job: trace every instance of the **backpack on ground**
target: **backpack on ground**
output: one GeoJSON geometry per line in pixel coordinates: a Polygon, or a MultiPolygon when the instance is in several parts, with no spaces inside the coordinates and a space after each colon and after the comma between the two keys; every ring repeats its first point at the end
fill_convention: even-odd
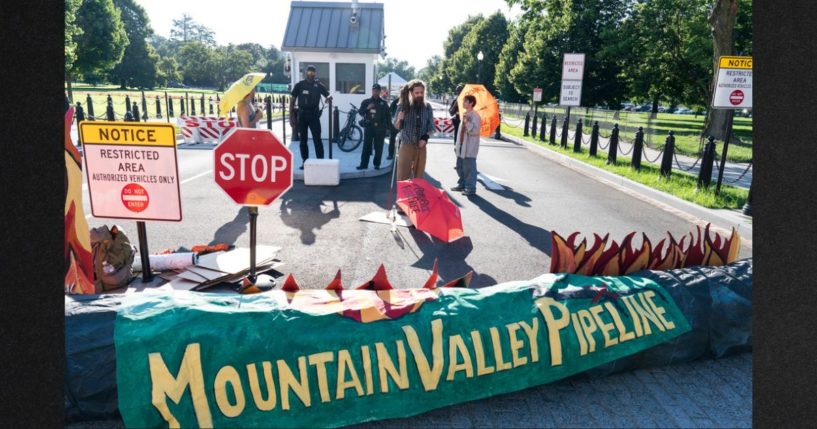
{"type": "Polygon", "coordinates": [[[110,229],[105,225],[90,230],[94,272],[94,281],[97,292],[113,290],[127,285],[133,277],[133,265],[136,249],[130,242],[120,226],[114,225],[110,229]]]}

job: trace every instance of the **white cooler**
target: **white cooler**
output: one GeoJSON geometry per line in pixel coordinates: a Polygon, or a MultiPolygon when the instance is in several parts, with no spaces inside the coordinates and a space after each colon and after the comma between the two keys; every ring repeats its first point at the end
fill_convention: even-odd
{"type": "Polygon", "coordinates": [[[340,161],[337,159],[315,159],[309,158],[304,164],[304,184],[315,186],[337,186],[340,182],[340,174],[339,167],[340,161]]]}

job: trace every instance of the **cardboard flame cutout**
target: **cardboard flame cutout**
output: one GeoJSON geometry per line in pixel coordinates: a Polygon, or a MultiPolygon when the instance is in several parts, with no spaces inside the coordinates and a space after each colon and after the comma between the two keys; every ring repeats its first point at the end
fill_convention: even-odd
{"type": "Polygon", "coordinates": [[[64,256],[66,269],[66,273],[64,281],[65,293],[86,294],[95,294],[94,277],[89,227],[83,214],[82,197],[82,165],[81,156],[71,140],[71,129],[74,110],[72,106],[66,113],[64,119],[65,130],[64,147],[64,153],[66,173],[66,195],[64,215],[65,237],[64,256]]]}
{"type": "Polygon", "coordinates": [[[640,248],[633,247],[634,232],[627,235],[620,245],[614,241],[607,247],[609,233],[602,238],[595,233],[593,245],[588,249],[586,238],[576,245],[579,233],[575,232],[565,239],[555,232],[552,233],[552,252],[550,272],[555,273],[568,273],[592,276],[596,275],[611,276],[625,275],[642,270],[668,270],[702,265],[709,266],[721,266],[735,261],[739,253],[740,245],[740,236],[733,227],[731,235],[728,239],[722,238],[718,233],[713,233],[714,239],[710,234],[711,224],[707,224],[702,235],[701,227],[697,226],[697,237],[691,232],[689,236],[689,244],[685,247],[686,235],[678,243],[670,232],[667,238],[661,240],[654,248],[646,235],[642,233],[643,240],[640,248]]]}

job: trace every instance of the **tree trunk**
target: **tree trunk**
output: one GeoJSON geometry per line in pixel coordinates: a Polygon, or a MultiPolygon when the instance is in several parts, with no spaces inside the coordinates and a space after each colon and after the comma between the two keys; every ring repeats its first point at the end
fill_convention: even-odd
{"type": "Polygon", "coordinates": [[[69,72],[66,71],[65,76],[66,81],[67,85],[67,92],[69,100],[73,103],[72,84],[72,77],[69,72]]]}
{"type": "MultiPolygon", "coordinates": [[[[737,0],[715,0],[715,5],[708,19],[713,39],[713,71],[717,71],[719,57],[733,55],[733,31],[735,26],[737,13],[737,0]]],[[[702,136],[713,136],[719,140],[723,140],[726,135],[727,118],[730,112],[724,109],[714,109],[709,107],[702,136]]],[[[714,73],[709,88],[709,97],[707,101],[711,101],[716,79],[714,73]]],[[[733,133],[732,141],[737,141],[733,133]]]]}

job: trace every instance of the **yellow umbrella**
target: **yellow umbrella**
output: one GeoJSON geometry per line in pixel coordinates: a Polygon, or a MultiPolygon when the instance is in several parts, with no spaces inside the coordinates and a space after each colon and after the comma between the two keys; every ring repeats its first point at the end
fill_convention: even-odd
{"type": "Polygon", "coordinates": [[[481,119],[481,123],[480,136],[490,136],[499,124],[499,109],[498,102],[490,92],[482,84],[466,84],[464,88],[458,96],[459,111],[462,113],[466,111],[463,106],[463,100],[466,95],[473,95],[476,99],[477,103],[474,109],[479,115],[481,119]]]}
{"type": "Polygon", "coordinates": [[[262,73],[248,73],[229,87],[221,99],[219,105],[221,115],[227,117],[231,109],[249,93],[254,88],[262,81],[266,74],[262,73]]]}

